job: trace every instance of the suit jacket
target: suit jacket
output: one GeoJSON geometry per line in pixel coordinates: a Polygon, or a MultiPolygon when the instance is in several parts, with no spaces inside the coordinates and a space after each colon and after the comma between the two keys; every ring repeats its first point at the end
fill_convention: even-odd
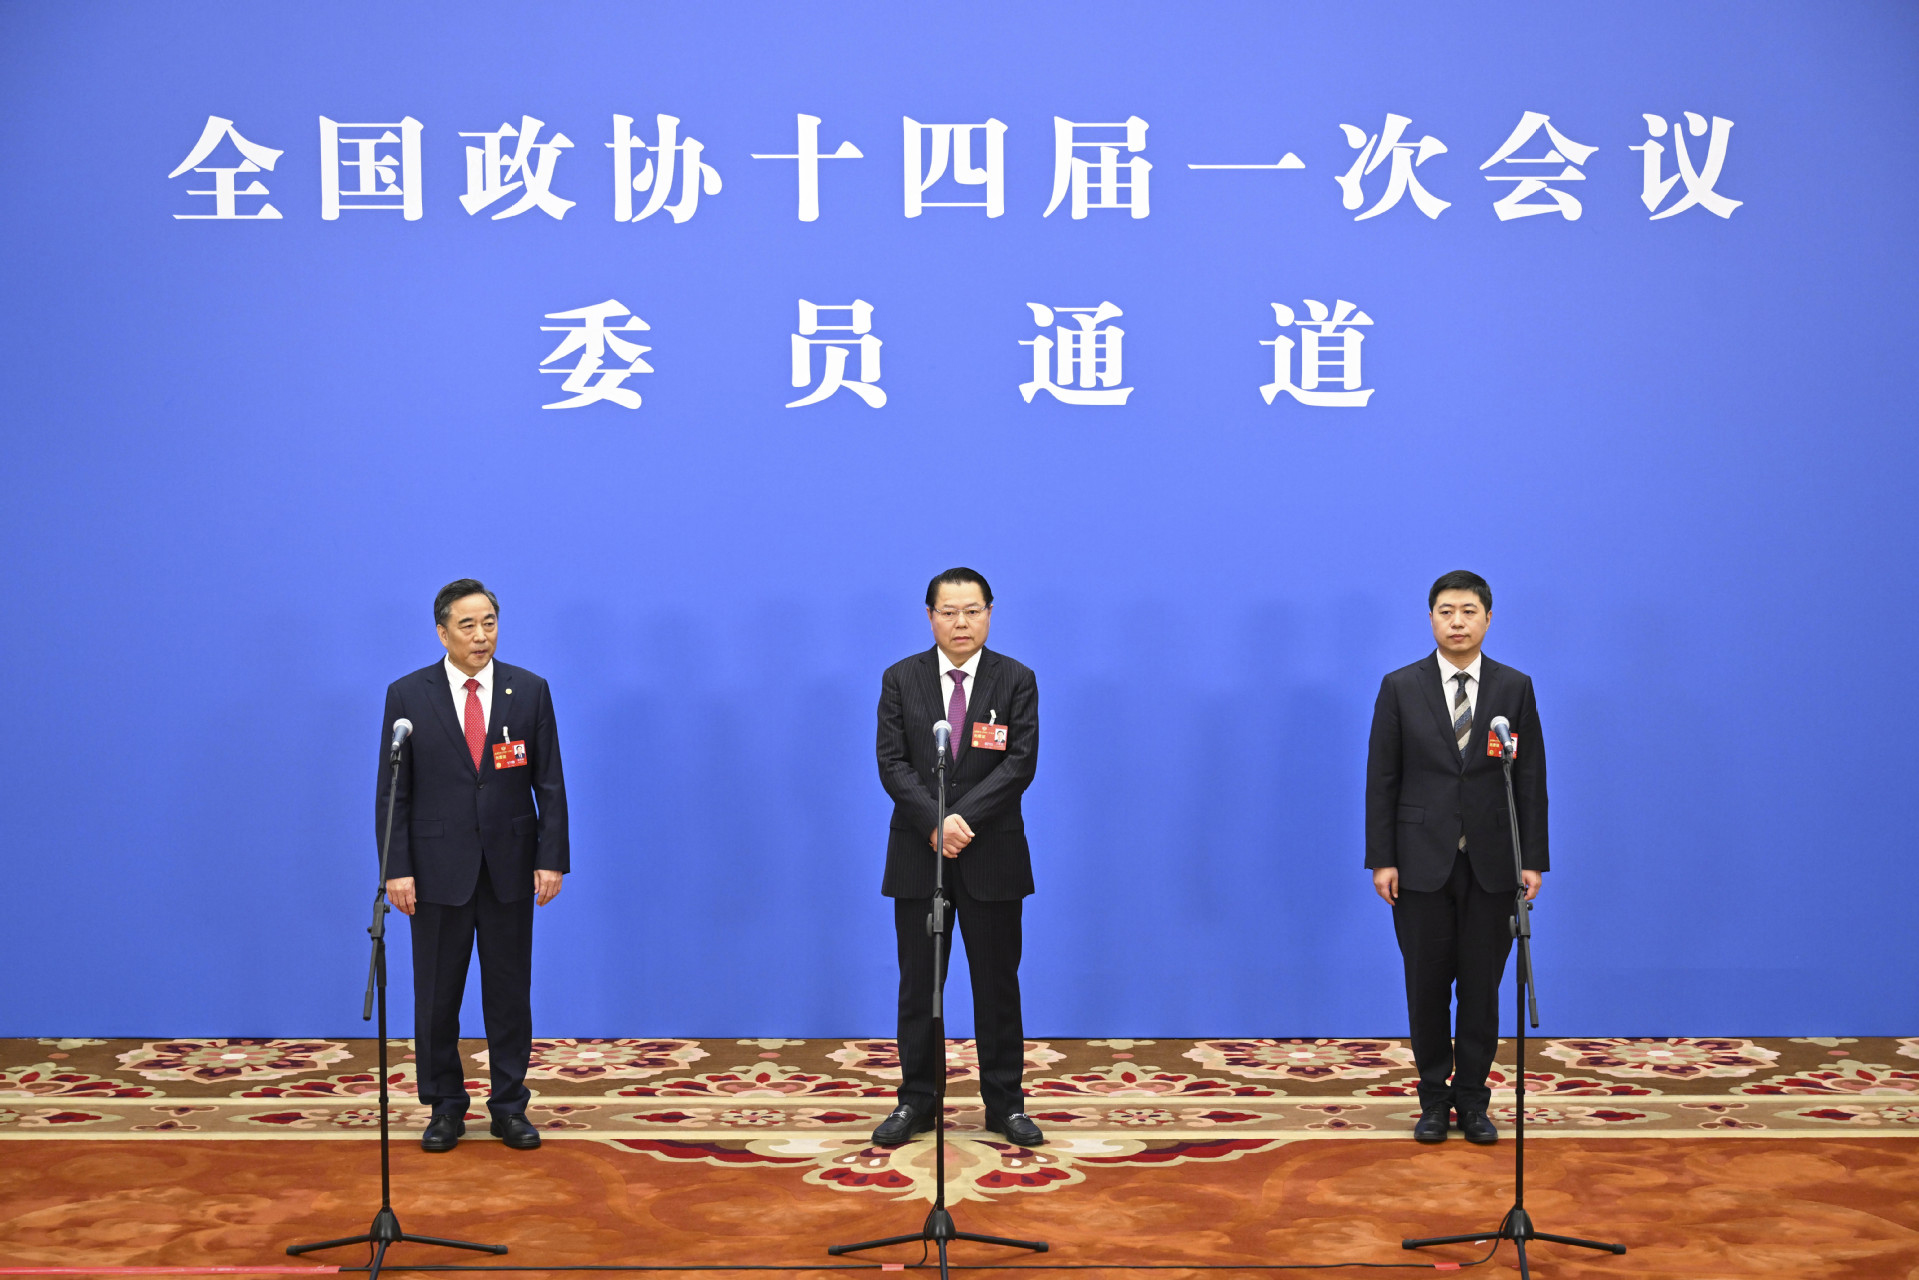
{"type": "MultiPolygon", "coordinates": [[[[1037,756],[1037,685],[1034,673],[1015,659],[983,649],[968,705],[967,724],[953,727],[960,753],[947,766],[948,812],[962,815],[976,837],[956,859],[947,861],[947,877],[957,876],[973,898],[990,901],[1022,898],[1035,892],[1020,798],[1035,776],[1037,756]],[[972,747],[971,724],[988,722],[993,712],[1009,732],[1006,751],[972,747]]],[[[943,696],[936,648],[895,663],[884,672],[878,712],[877,756],[881,782],[894,802],[881,894],[896,898],[924,898],[933,895],[936,855],[928,841],[936,825],[936,760],[933,725],[945,718],[949,696],[943,696]]]]}
{"type": "Polygon", "coordinates": [[[398,679],[387,690],[380,744],[375,816],[375,844],[384,828],[390,769],[387,750],[392,722],[404,715],[416,729],[403,746],[387,875],[391,878],[414,876],[419,899],[440,905],[463,906],[474,894],[483,860],[500,901],[518,901],[534,894],[534,870],[570,871],[565,789],[553,710],[547,682],[530,671],[496,661],[487,743],[476,772],[442,661],[398,679]],[[528,765],[496,770],[491,749],[505,730],[527,743],[528,765]]]}
{"type": "Polygon", "coordinates": [[[1549,867],[1546,758],[1531,678],[1483,655],[1474,720],[1462,764],[1435,653],[1385,676],[1377,699],[1370,736],[1366,793],[1366,867],[1399,867],[1402,888],[1429,893],[1444,886],[1451,874],[1462,831],[1476,881],[1487,892],[1512,892],[1516,887],[1501,760],[1486,753],[1491,719],[1505,715],[1520,743],[1512,775],[1525,869],[1545,872],[1549,867]]]}

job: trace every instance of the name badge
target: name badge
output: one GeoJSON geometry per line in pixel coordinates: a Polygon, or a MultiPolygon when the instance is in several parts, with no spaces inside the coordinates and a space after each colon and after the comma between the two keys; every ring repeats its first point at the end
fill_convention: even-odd
{"type": "Polygon", "coordinates": [[[1003,751],[1007,750],[1008,736],[1008,726],[996,723],[976,723],[972,725],[971,745],[975,748],[1003,751]]]}
{"type": "Polygon", "coordinates": [[[524,740],[497,743],[492,746],[494,764],[496,769],[505,769],[523,767],[528,764],[526,745],[524,740]]]}
{"type": "MultiPolygon", "coordinates": [[[[1487,756],[1496,758],[1502,756],[1503,752],[1497,735],[1489,731],[1487,742],[1487,756]]],[[[1511,735],[1514,746],[1513,752],[1515,760],[1518,754],[1519,736],[1516,732],[1511,735]]]]}

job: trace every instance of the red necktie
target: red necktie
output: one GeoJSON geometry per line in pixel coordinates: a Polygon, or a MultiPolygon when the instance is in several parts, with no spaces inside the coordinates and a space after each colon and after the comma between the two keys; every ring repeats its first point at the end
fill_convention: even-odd
{"type": "Polygon", "coordinates": [[[467,694],[464,710],[464,730],[474,767],[478,771],[481,767],[486,730],[485,715],[478,695],[479,681],[469,678],[464,684],[467,694]]]}

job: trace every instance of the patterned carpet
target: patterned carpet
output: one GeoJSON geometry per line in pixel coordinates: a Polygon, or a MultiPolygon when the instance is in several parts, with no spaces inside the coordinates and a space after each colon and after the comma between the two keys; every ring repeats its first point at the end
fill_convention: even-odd
{"type": "MultiPolygon", "coordinates": [[[[949,1198],[969,1229],[1051,1238],[1058,1262],[1412,1261],[1396,1247],[1401,1235],[1490,1227],[1510,1199],[1510,1146],[1418,1148],[1405,1137],[1416,1112],[1410,1052],[1396,1040],[1109,1040],[1028,1042],[1028,1108],[1053,1141],[1030,1151],[983,1132],[971,1042],[953,1043],[949,1198]]],[[[396,1206],[411,1229],[508,1240],[519,1262],[814,1261],[825,1243],[913,1229],[932,1189],[930,1140],[887,1151],[866,1143],[899,1075],[891,1041],[615,1039],[537,1041],[530,1115],[550,1139],[546,1151],[515,1154],[477,1132],[453,1155],[428,1157],[402,1142],[396,1206]]],[[[1542,1275],[1919,1278],[1919,1037],[1784,1039],[1557,1039],[1529,1043],[1528,1132],[1538,1137],[1529,1202],[1543,1229],[1624,1239],[1634,1250],[1622,1258],[1541,1248],[1542,1275]]],[[[377,1123],[372,1042],[321,1040],[0,1040],[0,1266],[274,1264],[286,1242],[362,1230],[376,1194],[365,1145],[377,1123]]],[[[400,1133],[409,1140],[422,1124],[404,1041],[394,1041],[391,1084],[400,1133]]],[[[1495,1077],[1495,1121],[1512,1121],[1510,1044],[1495,1077]]],[[[465,1044],[482,1097],[485,1047],[465,1044]]]]}

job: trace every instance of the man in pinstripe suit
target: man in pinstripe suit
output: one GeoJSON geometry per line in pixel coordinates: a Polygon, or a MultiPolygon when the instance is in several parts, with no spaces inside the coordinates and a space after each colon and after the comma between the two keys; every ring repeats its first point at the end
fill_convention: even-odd
{"type": "Polygon", "coordinates": [[[936,646],[890,666],[884,673],[878,712],[877,756],[881,781],[894,803],[881,894],[893,898],[900,973],[898,1042],[902,1073],[897,1109],[873,1132],[874,1143],[894,1147],[933,1127],[942,1056],[932,1027],[932,946],[926,927],[934,888],[937,839],[935,723],[945,718],[953,727],[947,770],[946,885],[966,952],[974,995],[980,1077],[987,1127],[1023,1146],[1039,1145],[1045,1138],[1023,1110],[1024,1039],[1018,978],[1023,900],[1034,889],[1020,802],[1035,773],[1037,754],[1037,685],[1031,669],[986,647],[993,597],[985,578],[971,569],[955,568],[938,575],[928,586],[926,604],[936,646]]]}

